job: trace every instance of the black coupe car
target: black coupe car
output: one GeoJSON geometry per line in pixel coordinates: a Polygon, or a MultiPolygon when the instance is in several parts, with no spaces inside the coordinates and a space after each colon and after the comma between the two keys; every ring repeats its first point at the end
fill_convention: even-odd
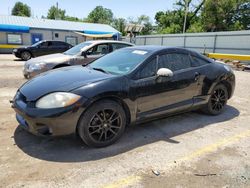
{"type": "Polygon", "coordinates": [[[13,102],[13,107],[16,112],[16,117],[21,126],[32,133],[39,135],[49,135],[53,136],[77,133],[86,144],[95,147],[101,147],[109,145],[113,143],[119,139],[124,131],[126,125],[146,121],[154,118],[188,111],[196,109],[200,109],[209,114],[215,115],[219,114],[223,111],[228,99],[233,95],[235,84],[235,77],[231,68],[224,64],[217,63],[195,52],[184,49],[147,46],[142,47],[131,47],[118,50],[99,59],[87,66],[76,66],[63,68],[47,72],[27,82],[18,90],[13,102]]]}
{"type": "Polygon", "coordinates": [[[17,48],[13,50],[13,53],[16,57],[26,61],[34,57],[57,53],[61,53],[66,51],[71,48],[72,48],[72,45],[65,42],[59,41],[50,41],[42,40],[44,41],[40,41],[32,45],[27,47],[23,47],[17,48]]]}

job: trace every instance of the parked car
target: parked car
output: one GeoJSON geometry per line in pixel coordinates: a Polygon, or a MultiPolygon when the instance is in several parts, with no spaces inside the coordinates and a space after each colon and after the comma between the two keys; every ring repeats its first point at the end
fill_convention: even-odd
{"type": "Polygon", "coordinates": [[[53,136],[77,133],[87,145],[97,147],[103,147],[111,144],[118,140],[124,132],[126,125],[147,121],[162,116],[171,115],[196,109],[201,109],[205,112],[212,115],[218,115],[224,110],[228,100],[232,97],[235,86],[235,77],[231,68],[224,64],[217,63],[193,51],[177,48],[155,47],[144,46],[146,47],[131,47],[118,50],[99,59],[87,66],[77,66],[67,67],[45,73],[40,75],[25,83],[17,92],[14,98],[13,107],[16,112],[16,118],[20,125],[27,130],[37,135],[48,135],[53,136]]]}
{"type": "Polygon", "coordinates": [[[133,46],[133,44],[125,42],[120,41],[108,40],[97,40],[95,41],[90,41],[78,44],[64,53],[60,53],[44,56],[37,58],[32,59],[28,61],[25,63],[23,73],[25,78],[30,78],[35,76],[43,72],[53,69],[74,65],[86,65],[99,58],[105,55],[118,49],[126,47],[133,46]]]}
{"type": "Polygon", "coordinates": [[[72,48],[72,45],[65,42],[59,41],[52,41],[42,40],[44,41],[40,41],[32,45],[27,47],[23,47],[17,48],[13,50],[13,53],[16,57],[26,61],[32,58],[45,55],[64,52],[69,49],[72,48]]]}

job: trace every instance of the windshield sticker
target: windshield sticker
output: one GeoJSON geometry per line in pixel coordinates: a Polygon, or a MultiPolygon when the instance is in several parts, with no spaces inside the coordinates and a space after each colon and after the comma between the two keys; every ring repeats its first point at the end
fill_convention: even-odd
{"type": "Polygon", "coordinates": [[[148,53],[147,51],[136,50],[135,49],[132,53],[140,55],[144,55],[148,53]]]}

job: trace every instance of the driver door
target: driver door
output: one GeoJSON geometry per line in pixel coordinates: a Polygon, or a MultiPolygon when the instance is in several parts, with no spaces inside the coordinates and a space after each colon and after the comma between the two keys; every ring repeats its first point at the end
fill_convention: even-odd
{"type": "Polygon", "coordinates": [[[50,41],[45,41],[47,42],[42,42],[39,46],[37,50],[37,56],[40,56],[50,54],[51,49],[48,47],[52,44],[51,43],[50,41]]]}
{"type": "Polygon", "coordinates": [[[169,66],[169,54],[160,54],[154,59],[150,62],[145,65],[138,73],[137,78],[134,82],[135,92],[137,104],[137,115],[138,119],[142,119],[157,115],[179,111],[184,110],[191,107],[193,103],[193,97],[197,95],[198,90],[198,86],[197,81],[192,73],[191,67],[191,63],[188,54],[179,54],[175,53],[170,55],[175,62],[176,65],[175,69],[172,69],[173,73],[173,77],[159,77],[156,75],[158,70],[161,68],[168,68],[171,70],[172,67],[169,66]],[[185,66],[181,64],[185,62],[185,66]],[[182,60],[180,63],[180,58],[182,60]]]}

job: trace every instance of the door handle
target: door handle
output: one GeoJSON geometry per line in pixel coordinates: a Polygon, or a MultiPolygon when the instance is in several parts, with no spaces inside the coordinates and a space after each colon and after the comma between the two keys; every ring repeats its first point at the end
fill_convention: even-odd
{"type": "Polygon", "coordinates": [[[197,81],[199,79],[200,75],[200,73],[199,72],[195,72],[195,81],[197,81]]]}

